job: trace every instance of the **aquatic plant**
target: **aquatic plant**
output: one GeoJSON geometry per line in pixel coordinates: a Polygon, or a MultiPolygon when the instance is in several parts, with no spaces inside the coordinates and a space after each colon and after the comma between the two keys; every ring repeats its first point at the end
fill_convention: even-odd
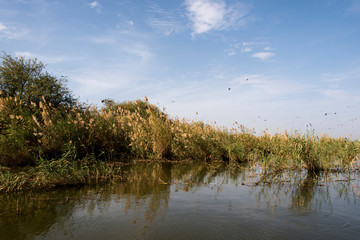
{"type": "Polygon", "coordinates": [[[121,168],[104,162],[98,161],[94,158],[88,157],[81,159],[76,159],[75,152],[68,151],[62,158],[51,160],[38,159],[35,167],[22,168],[18,169],[5,168],[5,167],[0,168],[0,192],[32,191],[37,190],[44,190],[62,186],[86,184],[95,180],[108,180],[122,179],[121,168]]]}

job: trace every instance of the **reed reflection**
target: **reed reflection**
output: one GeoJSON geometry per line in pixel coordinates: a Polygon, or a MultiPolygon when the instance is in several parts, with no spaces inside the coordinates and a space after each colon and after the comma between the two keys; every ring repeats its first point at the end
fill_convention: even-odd
{"type": "Polygon", "coordinates": [[[345,173],[343,172],[325,172],[316,174],[314,173],[302,171],[284,171],[268,173],[269,172],[258,173],[257,179],[252,186],[251,193],[259,203],[265,203],[272,208],[280,205],[287,206],[291,209],[303,210],[316,209],[326,205],[331,208],[334,199],[345,199],[349,203],[356,204],[360,197],[360,190],[359,186],[360,180],[359,173],[355,171],[345,173]]]}
{"type": "MultiPolygon", "coordinates": [[[[315,210],[324,206],[332,207],[334,198],[341,198],[352,204],[357,204],[360,196],[359,185],[359,173],[355,171],[347,173],[332,173],[310,174],[306,171],[276,172],[264,172],[255,167],[234,165],[229,165],[222,163],[209,164],[205,163],[151,163],[147,162],[121,167],[126,181],[111,183],[102,183],[74,188],[58,189],[50,192],[15,195],[0,195],[0,227],[3,239],[32,239],[38,236],[51,236],[53,229],[67,229],[68,233],[74,233],[83,227],[81,222],[92,217],[102,219],[109,219],[113,222],[130,229],[135,225],[134,231],[146,232],[147,227],[155,222],[166,222],[172,195],[184,192],[190,192],[196,194],[198,190],[204,190],[211,191],[213,187],[217,187],[216,194],[221,195],[222,188],[227,189],[231,203],[236,203],[240,195],[232,195],[232,191],[236,194],[237,189],[242,189],[241,194],[248,194],[247,199],[254,199],[258,205],[264,205],[268,208],[275,209],[278,205],[293,211],[315,210]]],[[[243,208],[239,205],[238,210],[243,208]]]]}

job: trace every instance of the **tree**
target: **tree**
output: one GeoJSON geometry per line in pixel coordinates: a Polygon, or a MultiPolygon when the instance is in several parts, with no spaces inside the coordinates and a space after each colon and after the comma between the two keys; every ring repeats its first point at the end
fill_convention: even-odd
{"type": "Polygon", "coordinates": [[[22,100],[23,103],[29,105],[33,102],[38,104],[44,98],[47,102],[52,104],[54,107],[70,105],[74,104],[76,100],[68,88],[66,88],[64,84],[67,80],[63,77],[59,78],[59,79],[45,71],[45,65],[36,59],[27,59],[24,57],[17,57],[13,58],[4,52],[0,66],[0,97],[15,97],[22,100]]]}

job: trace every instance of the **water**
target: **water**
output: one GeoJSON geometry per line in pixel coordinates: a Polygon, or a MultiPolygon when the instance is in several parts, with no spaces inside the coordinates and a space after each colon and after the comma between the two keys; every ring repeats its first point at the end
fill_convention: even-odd
{"type": "Polygon", "coordinates": [[[158,163],[156,164],[138,164],[123,170],[128,177],[128,181],[119,183],[95,184],[88,186],[65,188],[43,193],[14,195],[0,195],[0,239],[315,239],[357,239],[360,233],[360,208],[359,173],[309,175],[304,172],[294,172],[286,174],[264,176],[257,171],[244,168],[229,168],[224,165],[192,164],[174,164],[158,163]]]}

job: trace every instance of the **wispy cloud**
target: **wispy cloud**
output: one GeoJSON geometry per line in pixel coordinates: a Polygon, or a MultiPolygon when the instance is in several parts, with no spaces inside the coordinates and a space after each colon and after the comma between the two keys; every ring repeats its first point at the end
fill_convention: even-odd
{"type": "Polygon", "coordinates": [[[128,27],[132,28],[134,26],[134,22],[131,20],[127,20],[126,23],[128,27]]]}
{"type": "Polygon", "coordinates": [[[120,22],[121,23],[116,24],[116,28],[118,32],[122,32],[120,33],[125,34],[130,35],[130,34],[135,32],[135,22],[132,20],[127,20],[120,22]]]}
{"type": "Polygon", "coordinates": [[[78,57],[73,57],[65,55],[58,55],[56,56],[46,55],[34,53],[27,51],[16,51],[15,54],[16,57],[21,57],[30,58],[34,59],[35,58],[47,64],[55,64],[73,61],[76,60],[84,60],[78,57]]]}
{"type": "Polygon", "coordinates": [[[347,81],[357,83],[360,78],[360,69],[356,68],[352,69],[339,73],[326,73],[322,74],[323,81],[326,82],[338,82],[336,83],[343,82],[347,81]]]}
{"type": "Polygon", "coordinates": [[[17,51],[16,53],[15,51],[15,56],[18,57],[34,58],[35,57],[33,53],[27,51],[21,52],[22,51],[17,51]]]}
{"type": "Polygon", "coordinates": [[[345,100],[349,98],[349,94],[345,91],[340,89],[321,89],[323,90],[318,90],[319,93],[329,98],[337,100],[345,100]]]}
{"type": "Polygon", "coordinates": [[[148,20],[148,24],[159,31],[166,36],[169,36],[173,34],[177,33],[181,31],[183,27],[178,23],[180,22],[165,20],[163,19],[151,18],[148,20]]]}
{"type": "Polygon", "coordinates": [[[149,25],[159,31],[166,36],[167,36],[181,32],[184,28],[182,23],[181,25],[181,20],[180,20],[176,11],[174,12],[170,10],[166,10],[162,8],[155,2],[151,2],[149,6],[148,11],[150,13],[150,17],[147,21],[148,25],[149,25]]]}
{"type": "Polygon", "coordinates": [[[97,1],[92,1],[94,2],[89,3],[89,7],[92,8],[97,9],[95,10],[100,11],[102,8],[101,4],[97,1]]]}
{"type": "Polygon", "coordinates": [[[2,23],[0,23],[0,32],[5,31],[7,29],[9,29],[2,23]]]}
{"type": "Polygon", "coordinates": [[[125,48],[123,50],[129,54],[140,58],[143,61],[149,61],[154,55],[154,54],[146,45],[141,43],[136,43],[138,44],[133,44],[129,45],[125,48]]]}
{"type": "Polygon", "coordinates": [[[251,52],[253,49],[249,47],[244,47],[246,48],[242,48],[241,51],[242,52],[251,52]]]}
{"type": "Polygon", "coordinates": [[[256,99],[266,99],[270,100],[275,96],[279,97],[292,96],[296,94],[301,94],[314,88],[312,86],[304,83],[300,83],[286,79],[276,76],[265,76],[261,74],[245,74],[234,77],[229,83],[235,88],[241,89],[251,95],[255,96],[256,99]],[[243,87],[246,86],[246,88],[243,87]]]}
{"type": "Polygon", "coordinates": [[[100,71],[96,69],[81,69],[76,72],[72,74],[71,79],[79,85],[76,89],[75,93],[83,96],[86,98],[93,98],[94,95],[104,96],[104,92],[112,90],[119,90],[125,85],[131,81],[123,75],[125,74],[120,71],[114,72],[104,71],[100,71]]]}
{"type": "Polygon", "coordinates": [[[236,53],[235,49],[231,48],[229,49],[226,50],[226,51],[230,57],[231,56],[236,55],[236,53]]]}
{"type": "Polygon", "coordinates": [[[0,40],[1,38],[10,39],[16,39],[16,40],[24,38],[30,31],[28,30],[29,29],[12,26],[7,25],[1,22],[0,23],[0,40]]]}
{"type": "Polygon", "coordinates": [[[130,31],[123,31],[110,31],[104,34],[95,36],[87,37],[86,40],[92,43],[104,45],[111,48],[113,52],[119,54],[124,55],[122,54],[127,54],[126,58],[130,57],[131,59],[135,58],[138,64],[147,62],[155,56],[154,52],[151,49],[150,45],[146,42],[150,40],[146,35],[137,33],[134,31],[128,32],[130,31]]]}
{"type": "Polygon", "coordinates": [[[237,42],[230,44],[229,48],[224,51],[228,53],[229,57],[238,53],[245,53],[256,52],[252,54],[252,57],[256,57],[262,59],[260,60],[264,60],[271,57],[275,55],[272,51],[274,50],[272,47],[268,46],[270,44],[267,42],[262,42],[253,41],[249,42],[237,42]]]}
{"type": "Polygon", "coordinates": [[[261,59],[262,60],[266,60],[274,56],[275,54],[271,52],[258,52],[253,54],[252,53],[252,57],[261,59]]]}
{"type": "Polygon", "coordinates": [[[89,37],[90,42],[98,44],[112,44],[116,43],[116,38],[114,36],[110,35],[103,35],[99,36],[95,36],[89,37]]]}
{"type": "Polygon", "coordinates": [[[185,4],[188,12],[188,16],[192,23],[192,27],[193,31],[192,34],[193,36],[208,32],[212,30],[221,30],[236,26],[240,24],[242,19],[248,12],[250,9],[242,5],[237,5],[227,6],[225,0],[186,0],[185,4]]]}

